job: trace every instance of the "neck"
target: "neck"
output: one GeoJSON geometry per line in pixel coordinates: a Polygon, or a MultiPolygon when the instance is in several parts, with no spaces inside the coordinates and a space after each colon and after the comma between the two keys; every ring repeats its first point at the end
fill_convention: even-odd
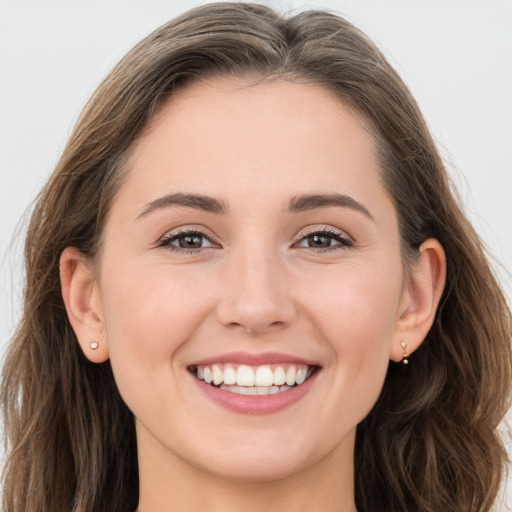
{"type": "Polygon", "coordinates": [[[253,512],[264,510],[279,512],[318,510],[325,512],[356,512],[354,501],[353,454],[355,431],[342,444],[322,459],[301,470],[276,480],[240,481],[219,476],[204,471],[175,456],[160,445],[151,446],[151,441],[139,439],[139,468],[140,496],[138,512],[176,512],[194,510],[208,510],[212,512],[253,512]]]}

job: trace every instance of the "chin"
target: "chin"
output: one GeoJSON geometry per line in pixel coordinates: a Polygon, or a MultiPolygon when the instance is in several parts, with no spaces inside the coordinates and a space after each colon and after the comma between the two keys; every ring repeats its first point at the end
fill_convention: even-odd
{"type": "Polygon", "coordinates": [[[207,467],[203,466],[201,469],[219,478],[233,482],[246,483],[257,483],[282,480],[297,474],[311,465],[311,461],[303,460],[294,455],[283,454],[279,457],[269,457],[263,458],[260,456],[238,458],[238,460],[222,460],[213,467],[207,467]]]}
{"type": "MultiPolygon", "coordinates": [[[[196,461],[196,466],[205,472],[229,481],[252,483],[282,480],[306,470],[336,450],[336,446],[327,445],[320,440],[297,435],[299,429],[295,428],[291,431],[271,429],[267,431],[246,433],[242,431],[236,432],[211,440],[210,449],[204,447],[194,454],[196,461]]],[[[316,428],[311,434],[317,435],[321,430],[316,428]]]]}

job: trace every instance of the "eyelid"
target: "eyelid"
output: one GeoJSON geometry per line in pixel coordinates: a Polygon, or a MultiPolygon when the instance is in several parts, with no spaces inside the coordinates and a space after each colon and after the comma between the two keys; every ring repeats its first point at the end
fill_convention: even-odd
{"type": "Polygon", "coordinates": [[[208,247],[195,248],[188,249],[170,245],[169,243],[182,236],[190,235],[194,234],[203,237],[207,240],[214,246],[220,247],[220,243],[215,235],[209,230],[203,226],[197,225],[191,225],[174,228],[168,231],[162,236],[158,240],[154,246],[159,247],[174,251],[188,253],[195,252],[212,248],[208,247]]]}
{"type": "Polygon", "coordinates": [[[328,225],[315,225],[304,228],[296,238],[296,241],[300,241],[304,237],[310,236],[313,234],[321,233],[339,236],[347,240],[353,241],[353,238],[345,231],[341,229],[328,225]]]}
{"type": "MultiPolygon", "coordinates": [[[[171,229],[158,239],[155,246],[173,251],[185,253],[191,253],[198,252],[214,248],[223,248],[217,238],[210,230],[203,226],[199,225],[189,225],[171,229]],[[170,243],[182,236],[197,235],[205,238],[212,246],[193,248],[184,248],[172,245],[170,243]]],[[[293,247],[296,247],[301,241],[310,236],[315,235],[323,235],[337,240],[340,244],[323,249],[316,248],[300,247],[302,249],[311,250],[315,252],[322,252],[344,248],[352,248],[355,244],[354,239],[343,230],[327,225],[320,225],[316,226],[310,226],[306,228],[297,236],[293,242],[293,247]]]]}
{"type": "MultiPolygon", "coordinates": [[[[355,241],[349,234],[342,230],[326,225],[322,225],[320,226],[312,226],[307,228],[294,240],[293,245],[295,246],[306,238],[317,234],[327,236],[335,239],[339,241],[341,245],[336,245],[322,250],[325,251],[334,250],[339,247],[346,248],[350,248],[355,245],[355,241]]],[[[302,247],[303,249],[316,251],[321,253],[322,249],[302,247]]]]}

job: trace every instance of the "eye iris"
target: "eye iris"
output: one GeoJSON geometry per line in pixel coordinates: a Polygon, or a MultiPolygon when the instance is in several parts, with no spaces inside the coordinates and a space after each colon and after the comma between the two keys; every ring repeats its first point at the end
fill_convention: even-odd
{"type": "Polygon", "coordinates": [[[323,248],[330,247],[331,245],[331,238],[327,236],[323,235],[313,235],[309,237],[308,238],[308,243],[309,247],[318,248],[323,248]]]}
{"type": "Polygon", "coordinates": [[[198,235],[192,235],[186,235],[179,238],[179,246],[183,248],[200,248],[202,245],[202,236],[198,235]]]}

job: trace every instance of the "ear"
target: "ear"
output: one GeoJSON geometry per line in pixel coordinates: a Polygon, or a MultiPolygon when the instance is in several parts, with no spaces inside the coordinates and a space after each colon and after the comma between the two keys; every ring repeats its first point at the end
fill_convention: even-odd
{"type": "Polygon", "coordinates": [[[70,322],[85,355],[91,362],[100,363],[106,361],[109,356],[101,307],[99,289],[91,266],[87,259],[75,247],[68,247],[61,253],[60,264],[60,270],[61,290],[67,313],[70,322]]]}
{"type": "Polygon", "coordinates": [[[437,308],[443,292],[446,278],[446,258],[444,250],[440,243],[434,239],[427,239],[419,248],[419,256],[409,273],[404,287],[396,326],[390,349],[390,358],[397,362],[401,361],[404,352],[410,354],[416,350],[424,340],[434,321],[437,308]],[[402,341],[408,344],[405,350],[401,346],[402,341]]]}

